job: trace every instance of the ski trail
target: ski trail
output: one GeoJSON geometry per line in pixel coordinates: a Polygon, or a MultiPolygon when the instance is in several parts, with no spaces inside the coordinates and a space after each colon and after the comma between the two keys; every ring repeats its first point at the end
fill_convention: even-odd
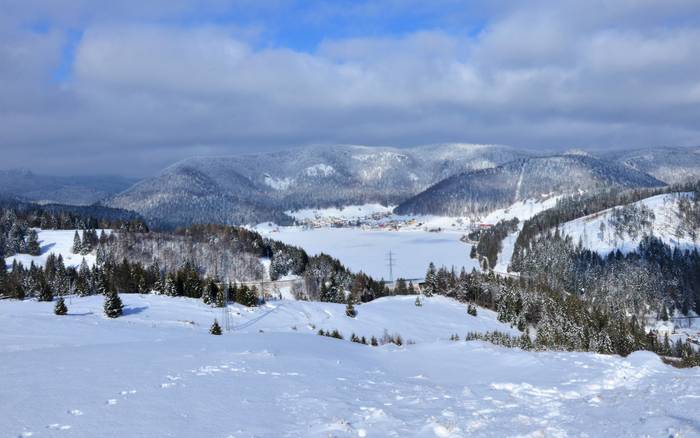
{"type": "Polygon", "coordinates": [[[521,188],[523,180],[524,174],[525,163],[524,160],[521,166],[519,177],[516,186],[515,196],[513,202],[513,203],[517,202],[520,198],[521,192],[521,188]]]}
{"type": "Polygon", "coordinates": [[[284,306],[281,304],[268,311],[263,314],[244,323],[237,326],[233,326],[230,330],[235,331],[247,328],[255,324],[280,308],[284,306]]]}

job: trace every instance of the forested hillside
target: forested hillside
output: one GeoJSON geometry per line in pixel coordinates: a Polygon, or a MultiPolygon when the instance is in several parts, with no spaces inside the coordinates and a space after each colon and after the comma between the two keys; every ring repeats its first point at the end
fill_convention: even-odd
{"type": "Polygon", "coordinates": [[[589,156],[577,155],[564,155],[517,160],[494,168],[464,173],[446,179],[400,204],[395,211],[400,214],[435,214],[449,216],[467,216],[487,213],[496,209],[506,207],[517,201],[584,192],[592,192],[608,188],[622,189],[640,187],[659,187],[665,184],[646,174],[622,165],[602,161],[589,156]]]}

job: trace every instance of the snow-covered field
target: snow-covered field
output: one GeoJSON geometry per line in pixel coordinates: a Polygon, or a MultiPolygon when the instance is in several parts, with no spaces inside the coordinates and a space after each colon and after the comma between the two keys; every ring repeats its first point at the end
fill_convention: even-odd
{"type": "MultiPolygon", "coordinates": [[[[568,222],[561,227],[561,232],[566,235],[571,236],[575,243],[581,240],[583,246],[604,255],[619,249],[622,253],[628,253],[637,249],[642,238],[642,233],[635,237],[626,234],[621,238],[615,235],[615,231],[609,222],[614,209],[610,209],[568,222]],[[600,229],[603,223],[603,230],[600,229]]],[[[649,208],[654,214],[654,219],[650,229],[644,231],[655,236],[674,248],[687,249],[694,249],[700,242],[693,240],[687,233],[679,234],[678,229],[680,221],[677,208],[678,196],[688,196],[680,193],[653,196],[634,203],[639,206],[643,205],[649,208]]]]}
{"type": "Polygon", "coordinates": [[[426,299],[422,308],[416,308],[409,297],[389,298],[359,306],[356,321],[344,316],[339,305],[280,301],[261,309],[234,308],[234,324],[245,327],[216,338],[206,333],[211,320],[222,312],[193,300],[144,295],[121,295],[127,307],[124,317],[110,321],[101,316],[101,297],[72,298],[69,316],[53,316],[51,303],[0,301],[0,435],[12,437],[229,437],[426,436],[697,436],[700,432],[700,369],[677,370],[665,365],[650,353],[636,353],[625,359],[586,353],[537,353],[503,348],[480,342],[444,341],[452,331],[464,332],[502,326],[482,309],[478,318],[469,317],[463,306],[443,298],[426,299]],[[342,332],[383,329],[417,340],[415,345],[371,347],[314,335],[308,323],[340,328],[342,332]]]}
{"type": "MultiPolygon", "coordinates": [[[[11,266],[14,260],[21,262],[27,268],[33,261],[35,265],[43,267],[49,254],[62,255],[66,267],[79,267],[84,258],[90,267],[95,263],[95,255],[91,254],[85,255],[73,254],[72,249],[75,230],[37,230],[41,251],[40,256],[32,256],[28,254],[19,254],[6,258],[6,265],[11,266]]],[[[82,238],[82,231],[79,232],[82,238]]],[[[97,230],[99,235],[101,230],[97,230]]],[[[109,233],[110,229],[105,231],[109,233]]]]}
{"type": "Polygon", "coordinates": [[[463,266],[470,270],[474,267],[478,268],[478,262],[469,258],[470,246],[460,241],[461,233],[449,231],[434,233],[422,231],[397,231],[365,230],[354,228],[322,228],[305,230],[300,227],[280,227],[278,232],[268,234],[270,238],[303,248],[310,254],[325,253],[337,258],[352,271],[362,271],[378,279],[382,278],[389,279],[388,258],[389,250],[393,253],[395,264],[393,272],[394,278],[423,278],[430,261],[437,265],[454,266],[458,269],[463,266]]]}

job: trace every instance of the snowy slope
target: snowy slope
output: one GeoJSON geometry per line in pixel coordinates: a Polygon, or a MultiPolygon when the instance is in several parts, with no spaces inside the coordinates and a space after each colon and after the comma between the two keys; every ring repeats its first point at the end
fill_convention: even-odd
{"type": "MultiPolygon", "coordinates": [[[[610,222],[614,208],[568,222],[560,227],[560,231],[565,235],[571,236],[576,244],[580,239],[584,247],[605,255],[618,249],[624,253],[636,250],[642,238],[643,234],[636,236],[623,235],[622,238],[615,235],[615,231],[610,222]],[[603,223],[604,231],[600,230],[603,223]]],[[[673,193],[654,196],[638,201],[634,205],[647,207],[654,213],[654,218],[650,228],[643,230],[648,234],[652,234],[673,248],[690,249],[697,247],[699,242],[693,240],[687,233],[678,233],[679,223],[678,210],[677,206],[678,196],[688,196],[688,194],[673,193]]]]}
{"type": "MultiPolygon", "coordinates": [[[[79,267],[84,258],[90,268],[95,262],[95,254],[82,255],[78,254],[73,254],[72,250],[74,234],[76,230],[38,230],[38,236],[41,249],[41,254],[38,256],[32,256],[28,254],[18,254],[5,259],[6,265],[11,266],[15,259],[27,268],[33,261],[35,265],[43,267],[50,253],[62,256],[66,267],[79,267]]],[[[111,230],[105,230],[107,234],[111,230]]],[[[79,232],[82,238],[82,231],[79,232]]],[[[102,230],[98,230],[98,235],[102,230]]]]}
{"type": "MultiPolygon", "coordinates": [[[[0,436],[75,437],[329,437],[345,437],[578,436],[697,436],[700,398],[700,369],[678,370],[662,364],[653,354],[636,353],[625,359],[586,353],[531,353],[497,347],[479,342],[432,341],[397,347],[393,345],[375,348],[313,335],[306,331],[256,331],[274,312],[243,331],[230,332],[218,338],[207,334],[207,323],[217,311],[190,300],[176,300],[168,307],[166,297],[124,295],[127,315],[114,321],[101,317],[99,297],[72,300],[68,317],[52,316],[50,303],[0,301],[0,399],[7,415],[0,416],[0,436]]],[[[359,307],[360,315],[377,311],[389,326],[404,309],[387,301],[359,307]]],[[[464,332],[473,328],[462,311],[459,319],[446,318],[463,324],[464,332]]],[[[431,330],[425,319],[417,318],[414,331],[431,330]]],[[[428,299],[423,310],[449,303],[428,299]]]]}
{"type": "Polygon", "coordinates": [[[509,220],[514,218],[518,218],[520,222],[527,220],[539,213],[554,207],[561,196],[552,196],[539,199],[532,198],[516,202],[506,208],[494,210],[483,218],[482,223],[491,224],[495,224],[502,220],[509,220]]]}

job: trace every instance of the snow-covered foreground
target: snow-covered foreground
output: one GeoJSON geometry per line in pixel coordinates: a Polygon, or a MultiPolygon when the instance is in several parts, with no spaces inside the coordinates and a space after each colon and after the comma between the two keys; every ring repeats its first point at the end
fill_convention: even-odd
{"type": "Polygon", "coordinates": [[[395,263],[393,272],[394,278],[423,278],[430,262],[434,262],[437,266],[454,266],[458,269],[464,266],[470,271],[475,266],[478,270],[478,263],[469,257],[470,246],[460,241],[461,233],[449,231],[434,233],[422,231],[391,231],[365,230],[353,228],[322,228],[306,230],[300,227],[280,227],[279,232],[271,233],[270,238],[303,248],[310,254],[325,253],[337,258],[353,272],[362,271],[378,279],[382,278],[389,279],[388,258],[389,250],[393,253],[395,263]]]}
{"type": "MultiPolygon", "coordinates": [[[[28,254],[19,254],[6,258],[5,262],[10,267],[15,259],[26,267],[29,267],[32,262],[36,265],[41,267],[45,266],[46,260],[50,253],[62,256],[66,267],[79,267],[84,258],[89,267],[95,263],[95,254],[89,254],[85,255],[75,254],[72,251],[75,230],[42,230],[38,230],[39,243],[41,248],[41,254],[38,256],[32,256],[28,254]]],[[[110,230],[104,230],[109,234],[110,230]]],[[[82,231],[79,232],[82,238],[82,231]]]]}
{"type": "Polygon", "coordinates": [[[487,343],[438,340],[438,332],[460,327],[462,332],[479,328],[475,324],[499,325],[482,310],[479,318],[469,317],[460,305],[445,299],[429,299],[411,315],[408,298],[391,298],[360,306],[355,322],[338,313],[339,306],[316,303],[277,302],[271,307],[250,312],[240,308],[238,320],[252,323],[245,328],[216,337],[206,333],[210,320],[221,311],[208,308],[196,301],[153,296],[123,295],[127,315],[113,321],[101,317],[101,297],[73,299],[68,317],[53,316],[50,303],[4,301],[0,303],[0,436],[96,437],[199,437],[428,436],[641,436],[694,436],[700,434],[700,369],[678,370],[664,365],[652,354],[638,353],[626,358],[579,353],[530,353],[493,346],[487,343]],[[416,345],[371,347],[314,335],[302,323],[322,316],[327,309],[329,326],[386,328],[417,340],[416,345]],[[444,321],[434,320],[437,312],[445,313],[444,321]],[[297,320],[297,331],[287,325],[297,320]],[[371,319],[382,317],[379,326],[371,319]]]}

